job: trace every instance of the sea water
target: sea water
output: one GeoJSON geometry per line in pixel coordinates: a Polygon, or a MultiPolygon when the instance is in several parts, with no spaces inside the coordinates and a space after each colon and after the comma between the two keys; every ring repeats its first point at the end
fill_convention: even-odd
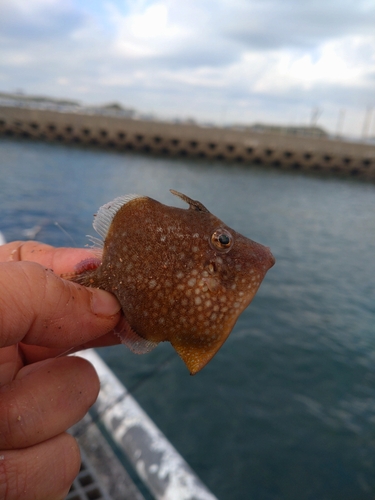
{"type": "Polygon", "coordinates": [[[34,229],[39,240],[58,246],[84,246],[87,242],[85,235],[95,233],[91,226],[93,215],[101,205],[122,194],[131,193],[145,194],[167,204],[183,205],[169,193],[170,187],[200,201],[227,224],[252,239],[271,247],[277,263],[268,273],[255,299],[242,315],[225,345],[203,371],[192,377],[168,344],[162,344],[150,354],[138,357],[123,347],[101,349],[101,355],[209,488],[222,500],[314,500],[373,499],[375,495],[375,185],[344,179],[311,177],[259,167],[149,157],[2,139],[0,143],[0,228],[8,240],[23,239],[34,229]],[[69,234],[62,232],[56,222],[69,234]]]}

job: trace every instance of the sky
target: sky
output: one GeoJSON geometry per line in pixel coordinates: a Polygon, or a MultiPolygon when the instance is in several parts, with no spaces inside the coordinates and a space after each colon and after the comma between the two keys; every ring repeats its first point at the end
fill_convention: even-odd
{"type": "Polygon", "coordinates": [[[263,123],[289,125],[308,125],[315,123],[330,132],[356,137],[375,135],[375,0],[66,0],[0,0],[0,92],[22,91],[27,94],[73,99],[85,104],[100,104],[117,102],[144,113],[152,113],[163,119],[192,118],[204,123],[213,123],[218,125],[263,123]]]}

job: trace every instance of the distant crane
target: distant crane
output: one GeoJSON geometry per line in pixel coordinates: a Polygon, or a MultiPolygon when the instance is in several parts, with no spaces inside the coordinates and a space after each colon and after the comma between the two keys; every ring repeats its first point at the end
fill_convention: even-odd
{"type": "Polygon", "coordinates": [[[322,113],[322,109],[321,109],[317,106],[316,106],[312,108],[312,110],[310,122],[310,126],[312,127],[316,127],[317,125],[318,120],[320,117],[322,113]]]}

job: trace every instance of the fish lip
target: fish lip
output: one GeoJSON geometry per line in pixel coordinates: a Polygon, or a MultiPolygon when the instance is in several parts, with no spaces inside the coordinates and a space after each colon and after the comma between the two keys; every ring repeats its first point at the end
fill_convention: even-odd
{"type": "Polygon", "coordinates": [[[264,274],[271,268],[275,265],[276,260],[271,251],[270,247],[260,244],[256,244],[256,246],[252,252],[253,257],[257,260],[258,264],[265,272],[264,274]]]}
{"type": "Polygon", "coordinates": [[[274,256],[271,251],[270,247],[266,246],[268,247],[264,247],[267,249],[268,253],[269,260],[270,264],[268,269],[272,268],[275,265],[276,261],[275,257],[274,256]]]}

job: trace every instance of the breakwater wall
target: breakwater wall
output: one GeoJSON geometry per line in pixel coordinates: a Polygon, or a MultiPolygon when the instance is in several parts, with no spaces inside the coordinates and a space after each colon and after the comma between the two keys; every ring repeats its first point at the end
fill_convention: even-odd
{"type": "Polygon", "coordinates": [[[177,124],[153,121],[145,121],[112,116],[57,111],[3,106],[0,110],[0,135],[108,148],[124,151],[135,151],[147,154],[208,159],[253,164],[270,165],[277,168],[353,176],[366,180],[375,181],[375,145],[347,142],[325,138],[284,135],[280,134],[198,126],[182,123],[177,124]]]}

